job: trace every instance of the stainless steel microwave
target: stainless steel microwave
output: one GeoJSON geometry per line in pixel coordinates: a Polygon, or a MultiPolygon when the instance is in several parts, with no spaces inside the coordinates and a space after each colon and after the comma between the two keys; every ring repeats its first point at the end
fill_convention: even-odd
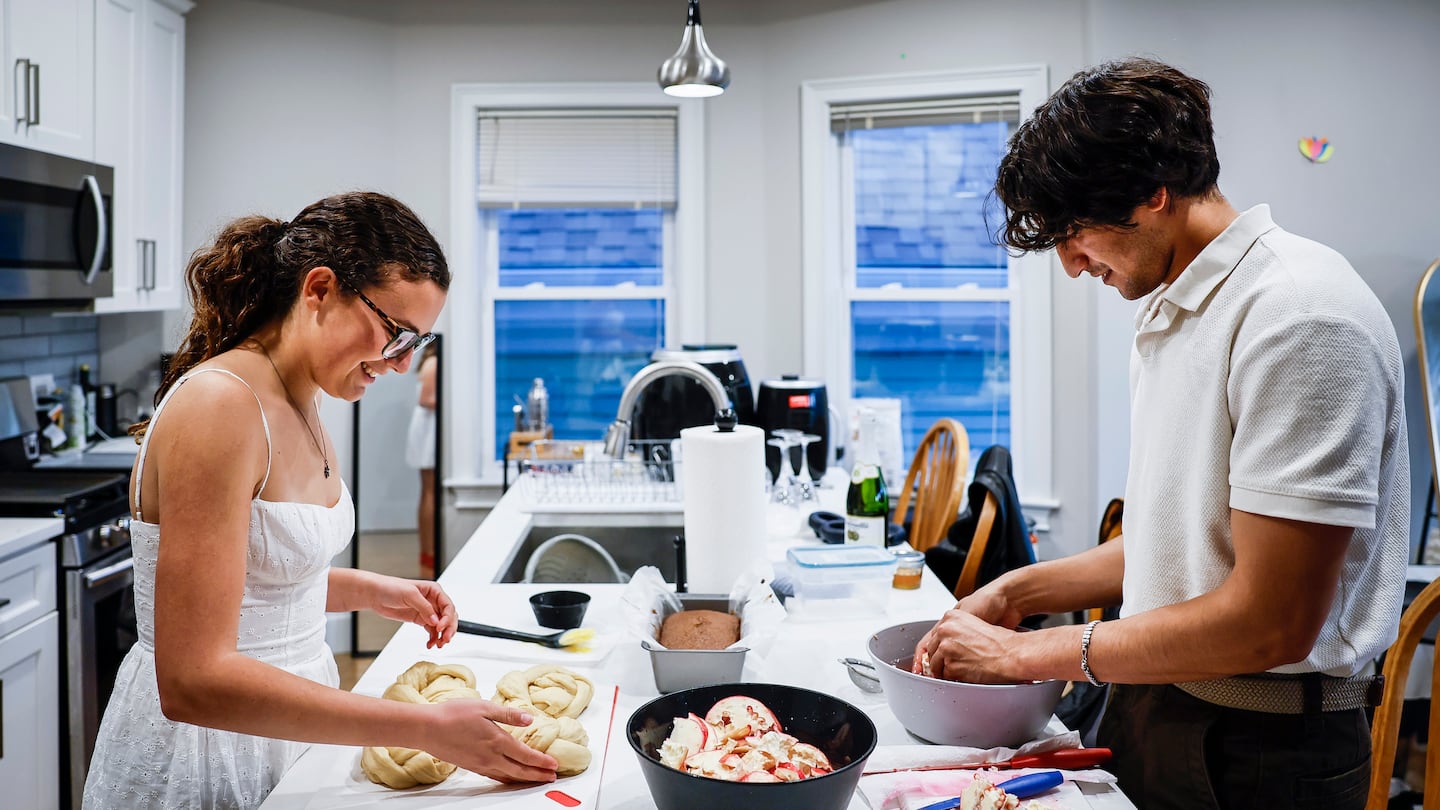
{"type": "Polygon", "coordinates": [[[0,308],[56,307],[87,307],[95,299],[112,295],[114,283],[111,262],[113,168],[0,143],[0,308]]]}

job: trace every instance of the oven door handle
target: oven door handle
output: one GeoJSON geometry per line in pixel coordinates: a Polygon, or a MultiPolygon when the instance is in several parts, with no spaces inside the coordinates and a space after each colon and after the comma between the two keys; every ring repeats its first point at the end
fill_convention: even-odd
{"type": "Polygon", "coordinates": [[[87,572],[83,575],[84,585],[87,590],[92,590],[106,584],[115,579],[126,576],[132,576],[133,568],[133,557],[130,557],[95,571],[87,572]]]}

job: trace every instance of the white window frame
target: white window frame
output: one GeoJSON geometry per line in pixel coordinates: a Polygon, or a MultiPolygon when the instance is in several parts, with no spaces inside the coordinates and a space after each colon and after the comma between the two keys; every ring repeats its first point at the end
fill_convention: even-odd
{"type": "Polygon", "coordinates": [[[497,299],[644,297],[666,299],[666,343],[699,342],[705,332],[703,293],[704,246],[706,242],[703,102],[675,98],[659,93],[653,83],[468,83],[451,86],[451,225],[448,258],[453,275],[445,313],[446,334],[445,413],[457,415],[444,426],[450,439],[445,486],[456,490],[458,507],[493,506],[494,497],[480,492],[500,486],[503,469],[495,458],[494,436],[497,414],[493,412],[494,393],[484,386],[495,375],[493,305],[497,299]],[[596,109],[609,107],[630,109],[650,107],[676,110],[677,197],[675,211],[665,216],[665,286],[634,288],[634,292],[621,293],[612,288],[576,287],[548,290],[542,294],[520,288],[499,288],[495,278],[481,278],[479,272],[495,266],[499,251],[491,225],[496,217],[482,215],[477,206],[476,123],[481,112],[512,109],[596,109]],[[482,355],[477,363],[469,347],[479,346],[482,355]]]}
{"type": "Polygon", "coordinates": [[[1044,512],[1036,516],[1043,527],[1048,526],[1049,511],[1058,507],[1053,495],[1052,386],[1052,286],[1056,270],[1052,252],[1011,257],[1008,291],[967,288],[858,289],[855,285],[854,235],[842,232],[841,224],[849,220],[842,206],[853,205],[853,194],[844,193],[844,164],[831,125],[831,105],[973,96],[1017,95],[1023,122],[1048,95],[1048,68],[1035,64],[972,70],[804,81],[801,88],[801,119],[804,364],[807,373],[843,383],[831,387],[831,402],[847,413],[853,377],[850,302],[862,300],[950,301],[1011,300],[1011,451],[1023,505],[1044,512]]]}

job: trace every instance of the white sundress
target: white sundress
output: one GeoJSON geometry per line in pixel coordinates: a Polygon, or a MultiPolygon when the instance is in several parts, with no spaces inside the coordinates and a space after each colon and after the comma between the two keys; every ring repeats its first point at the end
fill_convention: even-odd
{"type": "MultiPolygon", "coordinates": [[[[84,791],[84,808],[252,808],[258,806],[309,744],[224,731],[168,720],[161,711],[156,678],[154,647],[155,574],[161,526],[141,520],[140,483],[150,432],[139,450],[131,530],[134,560],[134,596],[139,640],[123,660],[99,732],[84,791]]],[[[251,503],[245,578],[236,643],[240,653],[325,685],[338,686],[339,678],[331,650],[325,640],[329,561],[350,542],[354,525],[354,506],[342,480],[342,496],[334,506],[253,499],[251,503]]],[[[154,427],[171,395],[192,375],[212,371],[227,374],[250,387],[241,377],[218,367],[196,370],[180,378],[157,407],[150,424],[154,427]]],[[[262,405],[260,415],[269,448],[270,434],[262,405]]],[[[261,490],[262,494],[270,471],[269,455],[261,490]]]]}

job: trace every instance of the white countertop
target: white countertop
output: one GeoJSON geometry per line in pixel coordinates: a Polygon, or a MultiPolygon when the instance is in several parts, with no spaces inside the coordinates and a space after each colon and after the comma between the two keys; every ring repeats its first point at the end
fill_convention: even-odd
{"type": "Polygon", "coordinates": [[[54,539],[64,532],[64,520],[57,517],[45,518],[0,518],[0,558],[6,557],[19,551],[30,548],[34,545],[54,539]]]}
{"type": "MultiPolygon", "coordinates": [[[[602,628],[598,653],[566,665],[590,677],[598,687],[591,712],[609,716],[614,701],[613,720],[585,720],[596,759],[588,772],[555,785],[498,789],[496,783],[463,771],[438,787],[398,792],[370,784],[360,773],[358,747],[314,745],[289,771],[263,805],[266,810],[291,810],[352,807],[537,807],[550,806],[543,793],[559,786],[583,801],[580,806],[638,810],[655,808],[635,755],[624,738],[624,726],[632,711],[657,695],[647,654],[618,628],[620,585],[580,585],[593,599],[584,625],[602,628]]],[[[927,568],[919,591],[890,590],[884,615],[853,616],[810,610],[792,614],[782,625],[773,646],[764,660],[748,657],[744,678],[800,686],[840,697],[866,711],[877,725],[880,745],[915,744],[880,696],[859,691],[836,659],[845,656],[868,658],[865,644],[871,632],[901,622],[937,618],[954,600],[927,568]]],[[[440,578],[463,618],[538,632],[528,609],[528,595],[555,586],[493,583],[532,525],[565,525],[553,515],[526,512],[512,489],[467,542],[440,578]]],[[[425,650],[425,632],[408,624],[396,633],[353,689],[357,693],[378,695],[403,671],[418,660],[464,663],[474,670],[482,694],[505,672],[568,655],[533,646],[460,635],[443,650],[425,650]]],[[[674,505],[614,517],[617,525],[671,525],[679,516],[674,505]]],[[[1090,809],[1120,810],[1134,807],[1116,790],[1086,796],[1090,809]]],[[[773,559],[783,559],[785,548],[807,541],[797,538],[772,538],[767,553],[773,559]]],[[[867,807],[857,791],[850,807],[867,807]]],[[[587,515],[585,523],[595,525],[594,515],[587,515]]]]}

